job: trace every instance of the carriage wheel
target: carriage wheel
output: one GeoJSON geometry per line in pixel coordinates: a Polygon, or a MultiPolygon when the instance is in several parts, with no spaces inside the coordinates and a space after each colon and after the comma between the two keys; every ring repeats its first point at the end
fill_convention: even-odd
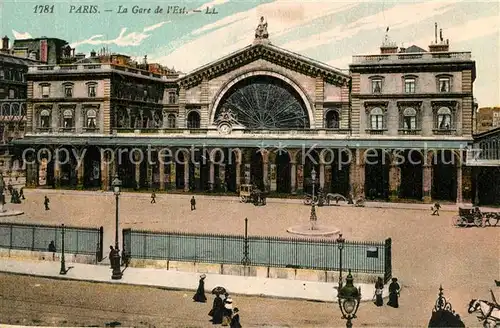
{"type": "Polygon", "coordinates": [[[311,205],[312,199],[311,198],[307,198],[304,200],[304,204],[307,205],[311,205]]]}
{"type": "Polygon", "coordinates": [[[481,227],[483,225],[483,221],[481,216],[476,216],[474,219],[474,223],[476,226],[477,227],[481,227]]]}
{"type": "Polygon", "coordinates": [[[458,216],[456,216],[453,221],[454,225],[454,226],[459,227],[463,227],[464,225],[464,221],[465,221],[462,217],[458,216]]]}

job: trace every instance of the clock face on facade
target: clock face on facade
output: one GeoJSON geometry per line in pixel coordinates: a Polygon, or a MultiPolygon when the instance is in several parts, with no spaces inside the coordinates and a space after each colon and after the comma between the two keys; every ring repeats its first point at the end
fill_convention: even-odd
{"type": "Polygon", "coordinates": [[[220,134],[228,134],[230,133],[232,128],[231,127],[228,123],[221,123],[218,127],[218,129],[220,134]]]}

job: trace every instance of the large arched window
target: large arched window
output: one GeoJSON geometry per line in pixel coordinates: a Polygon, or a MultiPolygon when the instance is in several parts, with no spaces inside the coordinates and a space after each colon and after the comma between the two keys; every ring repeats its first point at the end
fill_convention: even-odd
{"type": "Polygon", "coordinates": [[[91,129],[96,129],[97,127],[97,121],[96,123],[97,118],[97,114],[96,110],[92,109],[88,109],[86,112],[86,128],[91,129]]]}
{"type": "Polygon", "coordinates": [[[73,111],[69,109],[67,109],[63,111],[63,118],[62,127],[66,129],[74,127],[73,126],[73,111]]]}
{"type": "Polygon", "coordinates": [[[174,114],[169,114],[167,120],[168,129],[169,128],[175,128],[176,126],[176,118],[174,114]]]}
{"type": "Polygon", "coordinates": [[[338,111],[334,110],[331,110],[327,112],[325,119],[325,128],[330,129],[338,129],[339,127],[339,115],[338,111]]]}
{"type": "Polygon", "coordinates": [[[3,103],[2,109],[2,113],[1,111],[2,116],[10,116],[11,111],[10,106],[10,104],[6,103],[4,105],[3,103]]]}
{"type": "Polygon", "coordinates": [[[188,115],[187,123],[187,127],[190,129],[196,129],[200,128],[200,117],[199,113],[195,111],[191,111],[188,115]]]}
{"type": "Polygon", "coordinates": [[[370,129],[375,130],[382,130],[384,127],[384,113],[382,109],[378,107],[374,108],[370,111],[370,129]]]}
{"type": "Polygon", "coordinates": [[[11,111],[11,115],[14,116],[19,116],[20,114],[20,105],[18,103],[14,103],[13,105],[12,103],[11,111]]]}
{"type": "Polygon", "coordinates": [[[417,127],[417,113],[415,109],[413,108],[405,108],[403,112],[403,129],[408,130],[415,130],[417,127]]]}
{"type": "Polygon", "coordinates": [[[449,108],[445,107],[440,107],[437,113],[437,125],[438,129],[443,130],[450,130],[452,126],[452,118],[451,111],[449,108]]]}
{"type": "Polygon", "coordinates": [[[43,128],[50,128],[51,123],[50,125],[51,118],[50,111],[46,109],[43,109],[40,113],[40,127],[43,128]]]}

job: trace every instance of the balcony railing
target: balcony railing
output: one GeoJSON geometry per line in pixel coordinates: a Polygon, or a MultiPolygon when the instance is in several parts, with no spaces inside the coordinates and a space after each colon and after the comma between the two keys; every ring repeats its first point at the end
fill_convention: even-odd
{"type": "Polygon", "coordinates": [[[433,129],[433,133],[436,135],[451,135],[455,134],[456,129],[433,129]]]}
{"type": "Polygon", "coordinates": [[[424,53],[400,53],[388,54],[366,55],[353,56],[353,64],[367,63],[367,64],[376,62],[385,61],[402,61],[423,60],[444,59],[467,60],[471,60],[471,52],[439,52],[431,53],[428,52],[424,53]]]}
{"type": "Polygon", "coordinates": [[[398,132],[401,135],[419,135],[421,131],[420,129],[399,129],[398,132]]]}
{"type": "Polygon", "coordinates": [[[72,64],[50,65],[40,65],[30,66],[28,70],[29,73],[35,73],[41,71],[45,73],[49,73],[54,74],[61,71],[65,72],[69,71],[77,73],[82,72],[88,72],[94,70],[117,70],[130,73],[152,78],[159,79],[167,79],[167,77],[159,74],[130,67],[111,64],[107,64],[93,63],[91,64],[72,64]]]}

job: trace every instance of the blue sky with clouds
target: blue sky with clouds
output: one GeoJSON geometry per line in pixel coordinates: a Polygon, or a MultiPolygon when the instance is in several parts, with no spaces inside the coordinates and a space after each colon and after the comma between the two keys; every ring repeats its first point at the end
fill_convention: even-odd
{"type": "Polygon", "coordinates": [[[125,0],[120,2],[87,0],[78,3],[73,11],[80,5],[97,5],[98,14],[70,12],[76,2],[64,1],[52,1],[54,14],[34,13],[35,6],[41,2],[3,0],[0,4],[0,33],[15,38],[50,36],[64,39],[76,46],[77,52],[89,53],[93,49],[107,47],[112,51],[142,58],[146,53],[149,59],[184,72],[189,71],[248,45],[253,41],[253,35],[260,16],[265,16],[269,26],[270,39],[273,44],[340,68],[347,68],[353,54],[377,54],[387,26],[391,27],[388,36],[399,45],[409,46],[415,44],[425,49],[434,38],[434,21],[442,28],[444,38],[450,39],[450,51],[471,51],[477,67],[477,77],[474,91],[481,107],[500,105],[500,51],[500,2],[496,0],[476,2],[468,1],[396,1],[366,0],[357,2],[290,0],[273,0],[251,1],[247,0],[163,1],[144,2],[125,0]],[[132,6],[155,9],[158,5],[164,10],[161,14],[131,14],[132,6]],[[183,14],[166,13],[167,8],[177,6],[186,7],[187,12],[183,14]],[[210,16],[204,13],[207,7],[214,8],[218,13],[210,16]],[[128,13],[117,14],[118,6],[128,7],[128,13]],[[192,12],[199,8],[201,13],[192,12]]]}

